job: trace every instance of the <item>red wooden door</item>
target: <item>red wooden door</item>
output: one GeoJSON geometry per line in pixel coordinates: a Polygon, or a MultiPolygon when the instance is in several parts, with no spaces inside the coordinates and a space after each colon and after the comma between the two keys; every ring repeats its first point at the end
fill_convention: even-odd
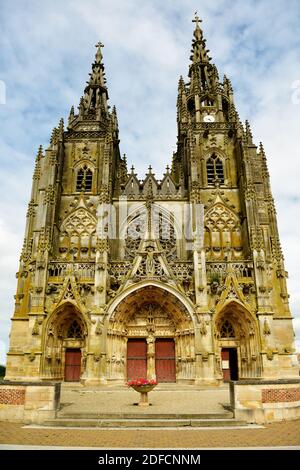
{"type": "Polygon", "coordinates": [[[224,382],[228,382],[230,380],[238,380],[238,368],[237,349],[235,348],[223,348],[221,352],[223,377],[224,381],[224,382]]]}
{"type": "Polygon", "coordinates": [[[143,378],[147,378],[147,346],[146,339],[128,339],[127,346],[127,380],[133,380],[143,378]]]}
{"type": "Polygon", "coordinates": [[[81,350],[79,349],[67,349],[65,355],[65,381],[70,382],[76,382],[80,380],[81,366],[81,350]]]}
{"type": "Polygon", "coordinates": [[[155,344],[155,358],[156,378],[158,382],[176,382],[176,376],[175,353],[175,344],[173,339],[156,339],[155,344]]]}
{"type": "Polygon", "coordinates": [[[224,381],[227,382],[230,380],[230,373],[229,354],[229,349],[227,348],[223,348],[221,352],[222,365],[223,377],[224,381]]]}

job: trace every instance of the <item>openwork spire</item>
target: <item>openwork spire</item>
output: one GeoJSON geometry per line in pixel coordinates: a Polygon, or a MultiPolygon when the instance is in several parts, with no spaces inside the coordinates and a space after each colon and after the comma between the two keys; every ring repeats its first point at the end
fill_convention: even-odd
{"type": "Polygon", "coordinates": [[[190,60],[192,62],[189,69],[189,76],[191,80],[191,85],[190,89],[192,93],[197,94],[205,92],[213,92],[216,90],[219,78],[216,66],[210,63],[211,59],[209,55],[209,51],[206,47],[206,41],[203,36],[203,32],[200,26],[201,21],[196,12],[195,17],[192,21],[196,24],[193,36],[190,60]]]}
{"type": "Polygon", "coordinates": [[[95,46],[97,49],[95,56],[95,60],[92,66],[92,71],[84,91],[84,94],[80,101],[79,112],[80,117],[87,116],[91,119],[102,120],[107,118],[108,112],[108,107],[107,103],[108,97],[108,93],[106,85],[104,66],[102,62],[103,57],[102,53],[102,49],[104,46],[100,41],[95,46]]]}

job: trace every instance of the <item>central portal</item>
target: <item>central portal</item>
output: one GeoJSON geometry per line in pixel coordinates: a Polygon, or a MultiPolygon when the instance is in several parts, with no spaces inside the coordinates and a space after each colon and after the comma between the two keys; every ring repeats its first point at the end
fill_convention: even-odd
{"type": "Polygon", "coordinates": [[[156,378],[159,383],[170,382],[193,381],[195,377],[195,348],[194,329],[191,316],[181,301],[168,291],[154,286],[145,286],[127,295],[117,306],[112,314],[107,332],[107,346],[106,371],[108,380],[128,381],[142,378],[149,379],[156,378]]]}

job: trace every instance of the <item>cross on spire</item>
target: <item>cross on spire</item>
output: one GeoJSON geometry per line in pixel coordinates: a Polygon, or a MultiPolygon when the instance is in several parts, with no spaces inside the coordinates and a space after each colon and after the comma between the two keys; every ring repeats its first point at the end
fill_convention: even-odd
{"type": "Polygon", "coordinates": [[[100,40],[95,46],[97,49],[96,55],[95,57],[97,62],[101,62],[102,58],[102,55],[101,48],[105,47],[104,46],[103,44],[100,40]]]}
{"type": "Polygon", "coordinates": [[[202,21],[198,15],[196,10],[195,14],[195,18],[191,21],[194,23],[196,23],[196,28],[198,28],[199,27],[199,23],[203,22],[202,21]]]}

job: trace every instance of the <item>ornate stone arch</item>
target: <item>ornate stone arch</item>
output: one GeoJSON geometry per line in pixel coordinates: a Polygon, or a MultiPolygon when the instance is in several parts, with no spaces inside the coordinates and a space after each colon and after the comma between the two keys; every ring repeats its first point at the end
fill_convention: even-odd
{"type": "Polygon", "coordinates": [[[252,378],[261,376],[261,359],[260,355],[261,347],[258,322],[253,312],[245,307],[238,299],[229,299],[223,304],[221,309],[216,314],[214,320],[214,334],[217,357],[220,363],[222,348],[237,348],[239,378],[252,378]]]}
{"type": "Polygon", "coordinates": [[[43,378],[59,380],[64,380],[64,372],[65,352],[67,348],[76,349],[81,349],[82,367],[82,373],[85,367],[86,352],[89,327],[89,321],[86,315],[77,308],[75,302],[69,301],[64,301],[55,308],[45,323],[45,327],[43,337],[43,378]]]}
{"type": "MultiPolygon", "coordinates": [[[[169,338],[175,340],[176,358],[176,375],[178,380],[195,380],[195,323],[194,310],[192,304],[173,288],[156,281],[144,281],[129,287],[114,299],[108,307],[106,324],[107,332],[107,376],[109,380],[119,379],[123,381],[126,377],[126,361],[127,339],[132,338],[143,338],[153,344],[157,338],[169,338]]],[[[149,358],[148,376],[155,374],[155,367],[149,358]]]]}

